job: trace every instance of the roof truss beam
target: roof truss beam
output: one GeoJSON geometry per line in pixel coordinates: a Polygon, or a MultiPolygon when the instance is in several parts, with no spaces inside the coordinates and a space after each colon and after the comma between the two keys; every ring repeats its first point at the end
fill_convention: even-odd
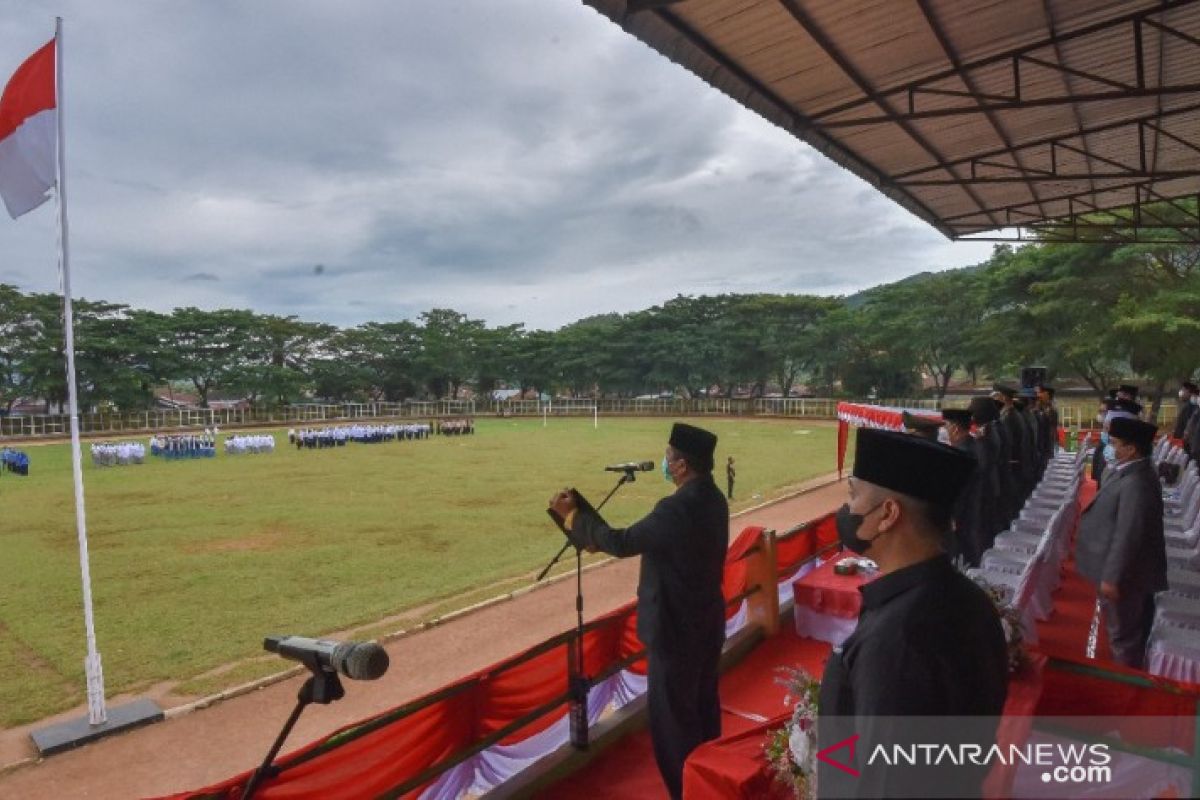
{"type": "Polygon", "coordinates": [[[629,15],[645,11],[660,8],[680,2],[682,0],[627,0],[625,15],[629,15]]]}
{"type": "Polygon", "coordinates": [[[978,112],[982,110],[1001,111],[1079,102],[1094,102],[1174,94],[1197,91],[1196,84],[1148,86],[1146,82],[1142,31],[1144,23],[1163,30],[1186,42],[1200,47],[1200,39],[1168,25],[1162,18],[1167,12],[1194,4],[1198,0],[1168,0],[1148,8],[1065,33],[1052,33],[1038,42],[968,63],[956,65],[950,69],[816,112],[810,118],[828,128],[860,126],[895,121],[886,116],[872,113],[872,107],[888,99],[906,101],[907,109],[902,118],[908,120],[930,119],[978,112]],[[1135,67],[1136,81],[1132,84],[1125,81],[1056,63],[1038,55],[1039,51],[1079,38],[1099,34],[1108,34],[1117,29],[1124,30],[1135,67]],[[1021,64],[1060,72],[1104,85],[1108,90],[1088,93],[1073,93],[1060,97],[1029,97],[1022,92],[1021,64]],[[933,85],[950,79],[958,79],[968,86],[971,72],[1006,63],[1010,72],[1011,91],[1007,94],[966,92],[933,85]],[[953,96],[973,100],[976,104],[945,108],[922,109],[917,106],[920,95],[953,96]],[[859,109],[867,113],[835,120],[829,118],[859,109]]]}
{"type": "Polygon", "coordinates": [[[901,113],[894,116],[878,115],[857,118],[833,120],[823,119],[819,122],[825,129],[836,129],[858,127],[896,122],[909,122],[981,113],[1024,110],[1033,108],[1070,105],[1078,103],[1103,102],[1192,94],[1200,92],[1200,83],[1188,83],[1180,85],[1121,89],[1111,91],[1020,99],[1014,98],[1004,102],[987,102],[981,95],[968,95],[973,99],[980,100],[980,105],[920,110],[901,113]]]}
{"type": "MultiPolygon", "coordinates": [[[[1124,128],[1150,129],[1200,153],[1200,143],[1190,142],[1180,136],[1163,130],[1162,121],[1178,116],[1200,112],[1200,103],[1166,111],[1161,114],[1156,112],[1135,118],[1084,128],[1060,135],[1017,144],[1012,148],[998,148],[946,162],[949,166],[970,168],[973,176],[978,174],[980,166],[1012,171],[1019,168],[1013,165],[996,162],[994,158],[1030,151],[1035,155],[1041,149],[1043,162],[1048,160],[1053,167],[1048,170],[1032,170],[1033,174],[1052,174],[1056,159],[1057,148],[1070,148],[1069,142],[1095,134],[1111,132],[1124,128]]],[[[897,185],[909,185],[909,179],[944,169],[939,165],[931,165],[895,175],[897,185]]],[[[1087,158],[1102,161],[1106,160],[1085,150],[1087,158]]],[[[1131,130],[1130,135],[1143,136],[1142,132],[1131,130]]]]}
{"type": "MultiPolygon", "coordinates": [[[[961,69],[962,63],[961,57],[939,22],[935,12],[927,0],[918,0],[918,5],[923,17],[938,41],[941,48],[956,69],[961,69]]],[[[995,114],[985,111],[983,113],[993,131],[1007,149],[1011,152],[1013,148],[1013,143],[1008,133],[1000,123],[995,114]]],[[[1024,183],[1031,197],[1043,212],[1035,185],[1028,175],[1018,176],[1018,181],[1024,183]]],[[[970,92],[979,94],[976,83],[968,73],[963,73],[963,82],[970,92]]],[[[1018,154],[1013,153],[1012,158],[1023,173],[1025,166],[1018,154]]],[[[974,177],[974,166],[972,166],[972,177],[974,177]]],[[[960,181],[959,185],[968,185],[960,181]]]]}
{"type": "MultiPolygon", "coordinates": [[[[858,88],[865,96],[876,97],[876,91],[866,79],[841,51],[808,13],[796,0],[778,0],[817,45],[858,88]]],[[[894,110],[888,101],[881,99],[876,101],[885,113],[884,121],[896,123],[907,135],[942,167],[946,168],[945,158],[921,133],[918,129],[894,110]]],[[[963,188],[972,201],[982,211],[984,204],[980,197],[968,187],[963,188]]]]}
{"type": "MultiPolygon", "coordinates": [[[[829,157],[853,162],[855,172],[872,183],[886,196],[902,204],[915,214],[931,224],[948,237],[952,234],[936,214],[916,196],[895,184],[890,177],[849,147],[827,136],[804,115],[693,29],[669,8],[660,4],[649,10],[653,15],[689,46],[726,72],[747,89],[760,97],[785,119],[789,130],[829,157]]],[[[626,18],[630,14],[626,6],[626,18]]]]}

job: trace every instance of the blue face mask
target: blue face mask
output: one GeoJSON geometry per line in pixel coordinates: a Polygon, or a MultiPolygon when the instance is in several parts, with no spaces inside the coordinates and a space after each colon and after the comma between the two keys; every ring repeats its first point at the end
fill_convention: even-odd
{"type": "Polygon", "coordinates": [[[1114,446],[1111,443],[1104,446],[1104,457],[1107,462],[1111,463],[1116,461],[1117,459],[1114,446]]]}
{"type": "Polygon", "coordinates": [[[1106,430],[1100,433],[1100,439],[1101,443],[1107,445],[1109,442],[1109,434],[1106,430]]]}
{"type": "Polygon", "coordinates": [[[669,469],[669,463],[667,457],[664,455],[661,463],[662,471],[664,478],[667,482],[673,483],[673,478],[669,469]]]}

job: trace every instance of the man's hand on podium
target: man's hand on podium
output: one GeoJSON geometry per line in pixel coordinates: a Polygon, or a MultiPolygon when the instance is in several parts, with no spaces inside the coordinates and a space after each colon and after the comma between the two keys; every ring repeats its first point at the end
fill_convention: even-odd
{"type": "MultiPolygon", "coordinates": [[[[563,489],[552,497],[549,502],[549,505],[552,510],[565,520],[570,520],[571,516],[575,511],[577,506],[574,496],[569,489],[563,489]]],[[[569,522],[567,527],[570,528],[569,522]]]]}

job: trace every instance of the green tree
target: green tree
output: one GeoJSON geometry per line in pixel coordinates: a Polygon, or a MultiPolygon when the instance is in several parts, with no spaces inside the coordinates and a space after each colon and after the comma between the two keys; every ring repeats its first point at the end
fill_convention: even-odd
{"type": "Polygon", "coordinates": [[[170,318],[165,345],[171,348],[178,358],[178,378],[189,380],[199,396],[201,407],[208,408],[210,393],[218,387],[235,385],[241,370],[254,360],[256,343],[253,339],[255,324],[254,314],[250,311],[227,309],[207,311],[192,307],[175,309],[170,318]]]}

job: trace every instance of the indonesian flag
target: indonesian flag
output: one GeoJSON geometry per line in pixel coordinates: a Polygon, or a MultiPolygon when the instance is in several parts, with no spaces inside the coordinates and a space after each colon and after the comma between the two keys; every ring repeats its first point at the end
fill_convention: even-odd
{"type": "Polygon", "coordinates": [[[45,202],[56,181],[56,149],[57,119],[55,82],[55,41],[51,40],[19,66],[0,96],[0,195],[10,216],[15,219],[45,202]]]}

